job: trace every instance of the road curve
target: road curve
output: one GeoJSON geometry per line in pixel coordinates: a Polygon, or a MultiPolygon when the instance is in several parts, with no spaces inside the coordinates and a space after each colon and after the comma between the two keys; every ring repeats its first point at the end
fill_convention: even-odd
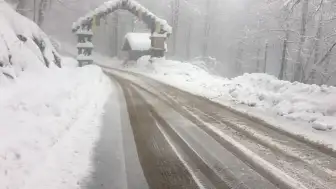
{"type": "Polygon", "coordinates": [[[275,129],[264,123],[198,96],[188,93],[140,75],[110,70],[108,73],[113,81],[117,81],[121,87],[125,98],[139,161],[149,188],[159,189],[172,188],[217,188],[221,189],[232,188],[251,188],[261,189],[266,188],[305,189],[331,189],[336,188],[336,156],[334,152],[306,142],[297,137],[275,129]]]}

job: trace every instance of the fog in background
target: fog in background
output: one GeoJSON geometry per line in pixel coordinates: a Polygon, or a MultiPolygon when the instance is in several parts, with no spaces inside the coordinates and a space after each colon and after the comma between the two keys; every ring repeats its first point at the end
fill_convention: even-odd
{"type": "MultiPolygon", "coordinates": [[[[336,39],[335,24],[336,19],[335,10],[335,1],[327,0],[137,0],[156,15],[166,20],[173,28],[173,35],[169,38],[167,58],[185,61],[191,61],[197,57],[205,60],[209,66],[214,66],[219,73],[226,77],[232,77],[245,73],[264,72],[285,80],[308,83],[336,85],[334,77],[336,73],[335,54],[336,39]]],[[[71,24],[89,11],[102,4],[105,0],[35,0],[35,10],[34,6],[34,0],[12,0],[11,3],[23,14],[38,23],[48,34],[62,42],[75,44],[77,39],[71,32],[71,24]]],[[[94,38],[95,50],[110,56],[119,56],[124,36],[127,32],[148,32],[147,28],[139,20],[129,13],[124,11],[118,11],[101,20],[99,26],[94,27],[94,38]]]]}

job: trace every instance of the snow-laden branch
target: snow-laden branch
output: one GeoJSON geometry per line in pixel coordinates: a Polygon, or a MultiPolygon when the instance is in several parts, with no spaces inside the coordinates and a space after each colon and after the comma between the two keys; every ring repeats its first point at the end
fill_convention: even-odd
{"type": "Polygon", "coordinates": [[[297,4],[300,4],[298,3],[302,0],[289,0],[285,1],[285,2],[283,7],[287,8],[287,9],[291,11],[289,12],[292,12],[294,8],[295,8],[297,4]]]}
{"type": "Polygon", "coordinates": [[[284,7],[288,7],[289,5],[293,0],[287,0],[286,2],[285,0],[284,7]]]}
{"type": "Polygon", "coordinates": [[[328,58],[331,53],[333,49],[336,45],[336,42],[334,42],[330,47],[326,53],[325,54],[320,60],[317,64],[318,65],[322,64],[326,59],[327,58],[328,58]]]}
{"type": "Polygon", "coordinates": [[[324,2],[324,0],[320,0],[320,2],[317,8],[318,9],[316,9],[314,14],[315,14],[319,11],[320,11],[324,2]]]}

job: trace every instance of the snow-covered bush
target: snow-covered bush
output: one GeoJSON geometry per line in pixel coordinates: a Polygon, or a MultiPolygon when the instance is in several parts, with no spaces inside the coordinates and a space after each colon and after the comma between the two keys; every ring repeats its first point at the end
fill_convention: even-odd
{"type": "Polygon", "coordinates": [[[51,42],[51,43],[57,52],[59,52],[62,47],[61,42],[56,39],[57,38],[50,37],[49,38],[51,42]]]}
{"type": "Polygon", "coordinates": [[[51,68],[56,67],[61,67],[61,60],[60,56],[55,49],[46,34],[32,21],[19,14],[8,4],[4,0],[0,0],[0,71],[0,80],[4,78],[15,78],[19,76],[22,71],[29,70],[38,70],[47,67],[51,68]]]}

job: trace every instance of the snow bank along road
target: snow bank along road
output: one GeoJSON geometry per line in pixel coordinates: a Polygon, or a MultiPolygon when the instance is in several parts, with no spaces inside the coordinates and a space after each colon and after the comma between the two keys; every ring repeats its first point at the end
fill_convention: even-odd
{"type": "MultiPolygon", "coordinates": [[[[117,82],[120,86],[125,99],[133,137],[142,173],[135,177],[127,174],[127,180],[128,188],[153,188],[157,189],[170,188],[241,188],[270,189],[274,188],[297,189],[312,188],[331,189],[336,188],[336,152],[305,142],[301,139],[287,134],[256,120],[252,120],[242,114],[230,110],[225,107],[198,96],[196,96],[137,74],[108,69],[105,70],[112,80],[117,82]],[[141,174],[146,182],[140,181],[141,174]]],[[[128,166],[132,170],[132,165],[125,160],[126,173],[128,166]]]]}

